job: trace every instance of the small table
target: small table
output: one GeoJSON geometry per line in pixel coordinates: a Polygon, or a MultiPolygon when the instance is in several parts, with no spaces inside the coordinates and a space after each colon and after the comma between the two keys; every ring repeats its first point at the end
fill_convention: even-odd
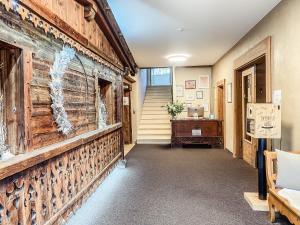
{"type": "Polygon", "coordinates": [[[200,119],[188,118],[181,119],[175,119],[171,120],[172,133],[171,140],[171,147],[186,144],[198,144],[209,145],[213,148],[224,148],[223,133],[223,121],[221,120],[200,119]]]}

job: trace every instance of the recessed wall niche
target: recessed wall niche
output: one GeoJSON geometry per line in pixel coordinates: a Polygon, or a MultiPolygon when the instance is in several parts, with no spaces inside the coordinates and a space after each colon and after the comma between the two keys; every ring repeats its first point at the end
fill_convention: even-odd
{"type": "Polygon", "coordinates": [[[114,107],[115,99],[115,94],[113,90],[113,87],[112,82],[99,78],[97,79],[96,94],[97,98],[96,105],[97,113],[98,129],[102,129],[109,125],[111,125],[115,123],[115,111],[114,107]]]}

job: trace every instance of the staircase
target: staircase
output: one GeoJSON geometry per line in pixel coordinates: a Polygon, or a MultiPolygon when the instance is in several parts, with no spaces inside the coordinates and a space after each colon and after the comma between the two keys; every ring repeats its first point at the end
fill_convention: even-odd
{"type": "Polygon", "coordinates": [[[171,132],[170,117],[166,110],[167,109],[160,107],[172,101],[172,94],[170,86],[153,86],[147,88],[146,94],[143,107],[142,114],[139,126],[138,132],[137,143],[140,144],[169,144],[171,139],[171,132]]]}

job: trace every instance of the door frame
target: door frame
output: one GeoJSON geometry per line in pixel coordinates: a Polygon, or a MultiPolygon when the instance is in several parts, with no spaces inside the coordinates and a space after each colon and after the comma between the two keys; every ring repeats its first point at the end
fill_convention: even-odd
{"type": "MultiPolygon", "coordinates": [[[[133,135],[132,128],[133,130],[132,121],[132,98],[131,100],[132,94],[132,84],[128,81],[124,79],[123,80],[123,97],[125,97],[125,93],[125,92],[129,93],[129,96],[126,96],[127,97],[129,98],[129,103],[128,107],[129,115],[129,119],[128,123],[129,127],[129,133],[128,131],[129,137],[129,144],[132,144],[133,140],[133,135]],[[129,87],[126,89],[125,90],[125,85],[129,87]]],[[[123,117],[122,119],[123,123],[125,122],[124,119],[124,106],[125,108],[124,104],[122,109],[123,113],[123,117]]],[[[123,134],[124,132],[124,125],[123,127],[123,134]]],[[[125,141],[125,135],[124,137],[124,143],[125,141]]]]}
{"type": "Polygon", "coordinates": [[[218,109],[219,96],[218,95],[218,88],[224,87],[223,88],[223,133],[224,145],[224,149],[226,149],[226,79],[223,79],[216,82],[215,93],[216,98],[215,105],[215,111],[217,114],[219,110],[218,109]]]}
{"type": "MultiPolygon", "coordinates": [[[[234,61],[234,68],[233,91],[234,96],[233,101],[234,106],[233,125],[233,157],[238,158],[242,158],[241,143],[242,132],[241,130],[240,107],[241,109],[240,103],[241,93],[239,93],[240,88],[242,71],[253,64],[257,60],[260,58],[265,57],[266,69],[266,102],[268,103],[272,102],[272,88],[271,53],[271,36],[269,36],[263,40],[255,46],[246,52],[234,61]]],[[[268,148],[272,147],[269,141],[268,148]]]]}

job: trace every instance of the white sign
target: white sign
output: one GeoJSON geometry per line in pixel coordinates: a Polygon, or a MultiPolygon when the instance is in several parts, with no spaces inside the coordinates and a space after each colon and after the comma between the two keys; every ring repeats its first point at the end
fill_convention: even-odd
{"type": "Polygon", "coordinates": [[[128,106],[129,104],[129,97],[123,97],[123,104],[124,106],[128,106]]]}
{"type": "Polygon", "coordinates": [[[192,132],[192,136],[201,136],[202,134],[201,129],[193,129],[192,132]]]}
{"type": "Polygon", "coordinates": [[[273,104],[280,105],[281,105],[282,99],[282,91],[280,90],[275,90],[274,89],[272,98],[273,100],[273,104]]]}

